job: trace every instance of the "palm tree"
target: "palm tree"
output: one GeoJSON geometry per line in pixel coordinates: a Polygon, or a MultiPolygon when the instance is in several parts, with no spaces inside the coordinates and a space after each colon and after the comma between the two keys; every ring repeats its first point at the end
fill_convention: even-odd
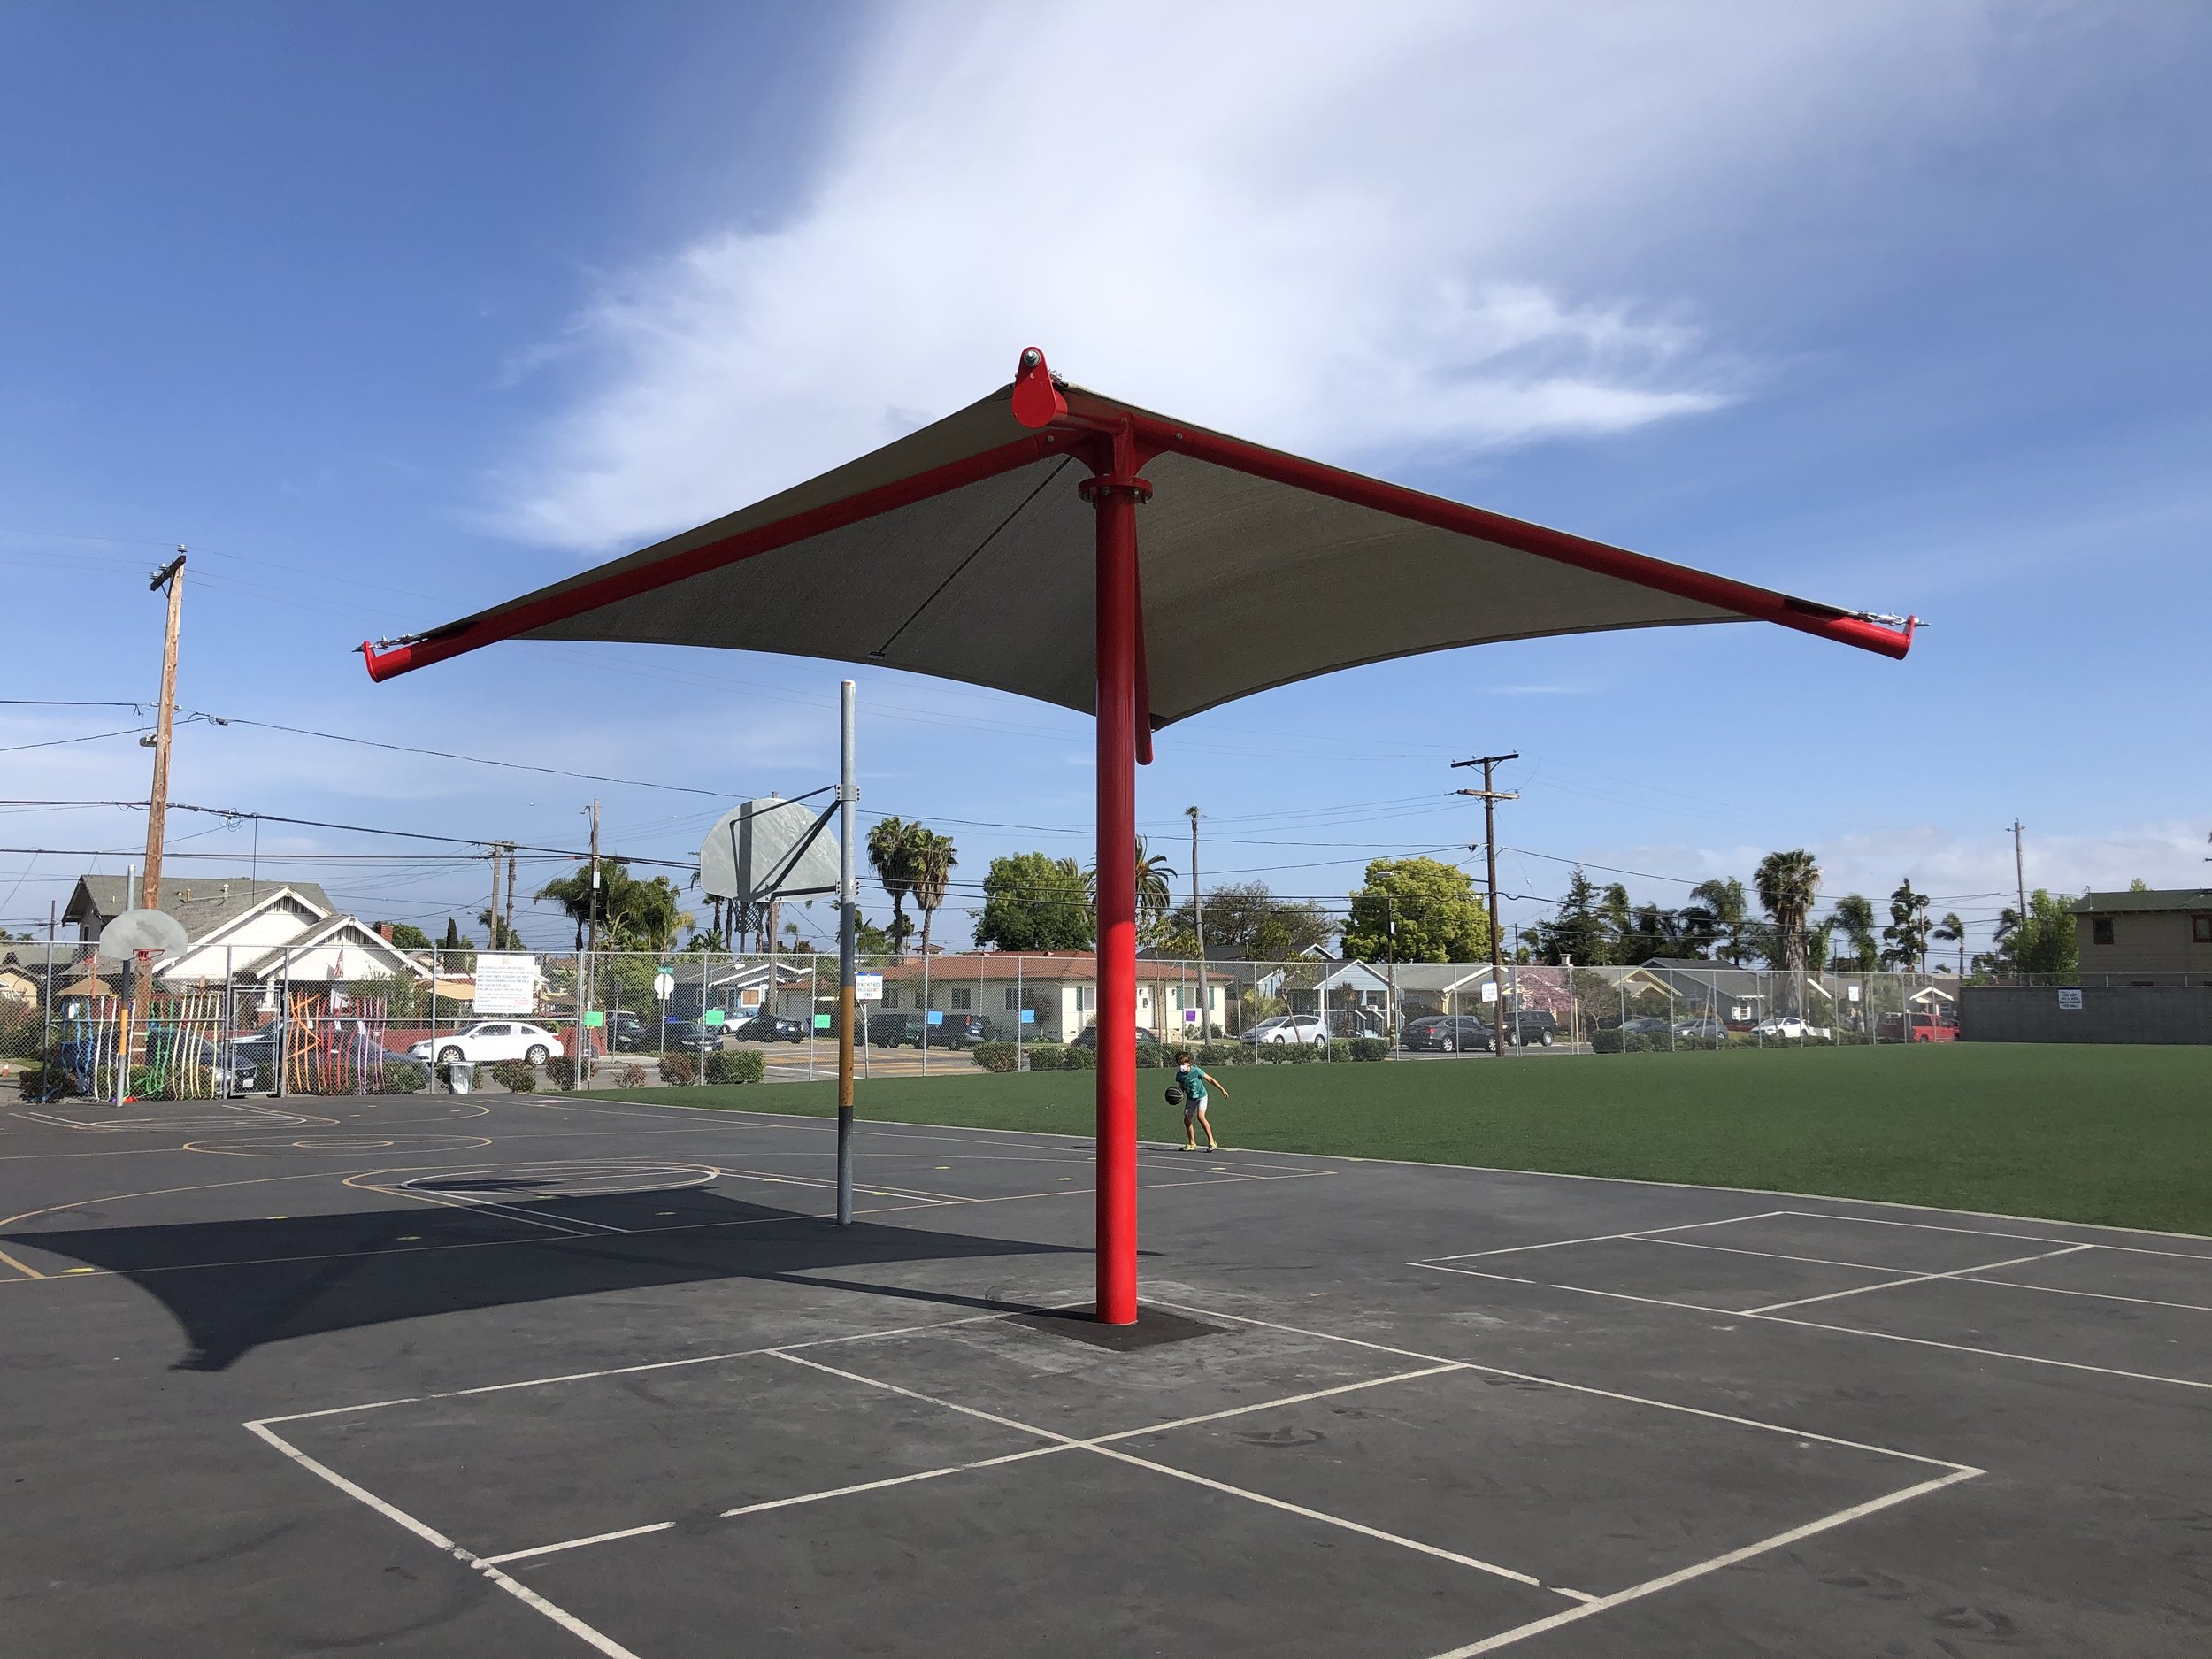
{"type": "Polygon", "coordinates": [[[914,885],[915,868],[912,839],[917,827],[895,816],[887,816],[868,832],[866,845],[870,863],[879,883],[894,904],[894,918],[887,932],[902,950],[912,926],[904,914],[903,905],[914,885]]]}
{"type": "Polygon", "coordinates": [[[1740,967],[1745,953],[1743,930],[1747,914],[1746,893],[1741,881],[1732,878],[1725,879],[1708,879],[1693,889],[1691,895],[1701,931],[1710,930],[1720,941],[1716,953],[1740,967]]]}
{"type": "Polygon", "coordinates": [[[1959,946],[1959,975],[1963,979],[1965,973],[1965,926],[1956,913],[1951,912],[1945,915],[1933,927],[1931,937],[1947,943],[1955,941],[1959,946]]]}
{"type": "Polygon", "coordinates": [[[909,826],[908,840],[911,894],[923,913],[921,954],[928,956],[933,912],[944,902],[950,872],[956,864],[956,849],[951,837],[915,824],[909,826]]]}
{"type": "MultiPolygon", "coordinates": [[[[1151,855],[1145,839],[1140,835],[1134,843],[1135,902],[1140,943],[1156,942],[1173,902],[1169,879],[1178,872],[1167,864],[1164,855],[1151,855]]],[[[1094,864],[1085,867],[1083,873],[1086,893],[1094,923],[1097,907],[1097,871],[1094,864]]]]}
{"type": "Polygon", "coordinates": [[[1801,978],[1806,967],[1806,918],[1815,900],[1821,874],[1814,855],[1804,849],[1770,853],[1755,870],[1754,885],[1761,907],[1772,918],[1778,964],[1786,973],[1801,978]]]}
{"type": "Polygon", "coordinates": [[[1854,964],[1859,972],[1871,972],[1875,968],[1878,949],[1875,930],[1875,914],[1870,900],[1855,893],[1844,895],[1836,901],[1832,912],[1832,924],[1841,930],[1849,942],[1854,954],[1854,964]]]}

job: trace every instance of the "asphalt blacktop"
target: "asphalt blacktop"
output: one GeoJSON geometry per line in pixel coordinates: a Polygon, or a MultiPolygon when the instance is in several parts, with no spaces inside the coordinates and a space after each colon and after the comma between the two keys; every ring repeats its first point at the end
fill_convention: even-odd
{"type": "Polygon", "coordinates": [[[1141,1156],[1143,1318],[1118,1334],[1089,1323],[1090,1148],[1079,1136],[863,1124],[857,1224],[832,1227],[828,1122],[606,1099],[506,1096],[12,1107],[0,1118],[0,1648],[10,1659],[357,1653],[417,1655],[2204,1655],[2212,1643],[2212,1240],[1773,1194],[1149,1145],[1141,1156]]]}

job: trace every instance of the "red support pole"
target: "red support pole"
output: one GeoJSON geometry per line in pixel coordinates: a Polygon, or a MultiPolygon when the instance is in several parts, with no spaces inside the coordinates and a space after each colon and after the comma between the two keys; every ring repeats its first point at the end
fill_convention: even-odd
{"type": "Polygon", "coordinates": [[[1139,629],[1135,512],[1150,488],[1136,476],[1125,448],[1118,445],[1113,472],[1085,481],[1084,493],[1094,507],[1096,526],[1096,701],[1097,825],[1096,1319],[1105,1325],[1130,1325],[1137,1319],[1137,1194],[1136,1191],[1134,793],[1136,691],[1139,629]]]}

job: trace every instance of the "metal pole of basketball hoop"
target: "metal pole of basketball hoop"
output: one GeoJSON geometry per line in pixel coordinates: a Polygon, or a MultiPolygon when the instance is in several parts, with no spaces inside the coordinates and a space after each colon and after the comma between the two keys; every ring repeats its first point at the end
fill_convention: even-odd
{"type": "Polygon", "coordinates": [[[856,926],[858,891],[855,849],[856,807],[858,796],[856,760],[856,682],[848,679],[841,684],[841,749],[839,788],[839,990],[836,1181],[836,1225],[851,1225],[853,1217],[852,1141],[854,1119],[854,1029],[856,1008],[856,926]]]}

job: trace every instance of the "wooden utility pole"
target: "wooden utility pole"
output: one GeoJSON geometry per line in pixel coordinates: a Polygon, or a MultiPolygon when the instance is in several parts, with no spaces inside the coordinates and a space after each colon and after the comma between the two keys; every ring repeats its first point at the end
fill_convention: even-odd
{"type": "Polygon", "coordinates": [[[517,843],[506,843],[506,890],[503,918],[506,933],[511,941],[514,934],[513,921],[516,878],[517,843]]]}
{"type": "Polygon", "coordinates": [[[1518,799],[1517,792],[1499,793],[1494,789],[1493,769],[1495,764],[1519,758],[1517,751],[1452,763],[1454,769],[1480,764],[1483,770],[1483,787],[1480,790],[1461,789],[1459,795],[1483,799],[1485,810],[1489,944],[1497,1013],[1494,1027],[1494,1054],[1502,1058],[1505,1051],[1504,1022],[1507,1010],[1502,979],[1502,941],[1499,926],[1494,806],[1498,801],[1518,799]]]}
{"type": "Polygon", "coordinates": [[[2024,946],[2028,917],[2024,885],[2024,869],[2022,834],[2024,826],[2016,818],[2011,826],[2016,849],[2016,873],[2019,903],[2018,918],[2019,941],[2015,951],[2024,946]]]}
{"type": "Polygon", "coordinates": [[[179,545],[175,558],[152,575],[149,591],[168,590],[164,651],[149,810],[142,903],[144,908],[158,909],[175,697],[175,687],[180,620],[181,574],[188,549],[179,545]]]}
{"type": "Polygon", "coordinates": [[[1197,979],[1199,1010],[1199,1041],[1202,1046],[1210,1041],[1210,1005],[1206,968],[1206,955],[1199,881],[1199,807],[1193,805],[1185,809],[1191,824],[1190,889],[1197,956],[1197,979]]]}

